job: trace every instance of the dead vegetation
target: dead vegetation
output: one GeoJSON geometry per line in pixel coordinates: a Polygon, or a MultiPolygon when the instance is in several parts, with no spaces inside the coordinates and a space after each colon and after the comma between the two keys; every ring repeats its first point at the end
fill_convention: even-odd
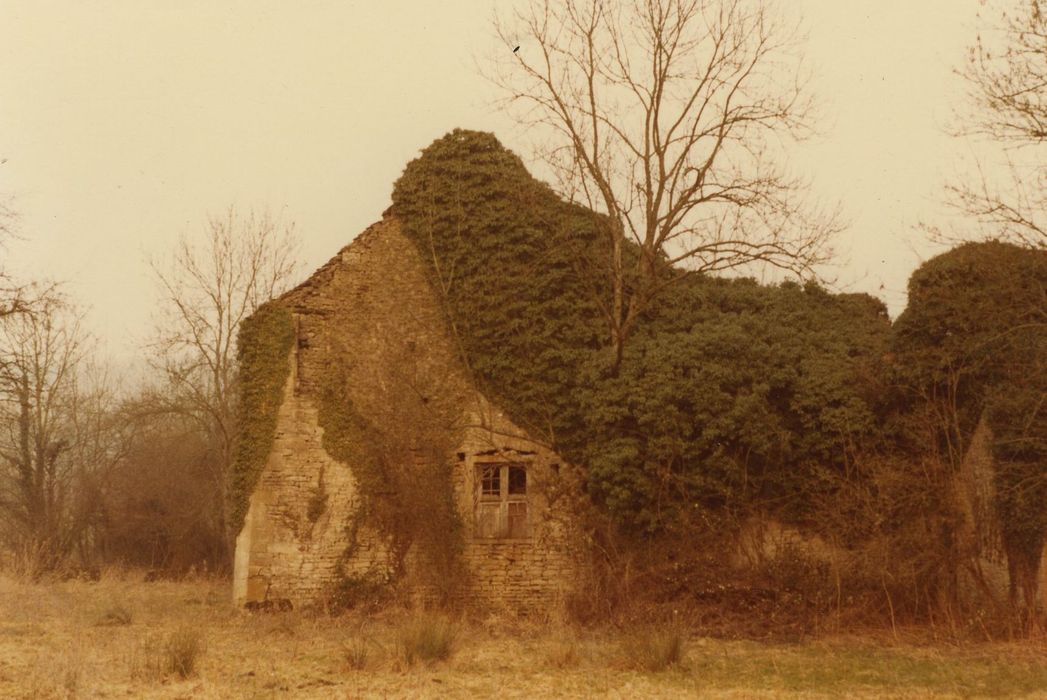
{"type": "Polygon", "coordinates": [[[682,614],[678,625],[583,628],[545,620],[458,619],[389,608],[367,616],[310,614],[299,611],[250,614],[231,607],[227,582],[206,579],[144,583],[141,576],[104,573],[99,581],[26,582],[0,578],[0,698],[134,697],[139,698],[517,697],[587,697],[603,695],[640,697],[715,696],[752,697],[842,696],[877,697],[904,695],[908,697],[1004,696],[1036,694],[1047,686],[1047,647],[1042,639],[1013,644],[964,644],[935,642],[924,632],[900,629],[897,636],[824,638],[791,644],[717,640],[703,636],[682,614]],[[131,618],[118,624],[99,624],[99,615],[111,610],[130,610],[131,618]]]}
{"type": "Polygon", "coordinates": [[[148,681],[163,682],[172,678],[187,679],[195,675],[204,646],[200,631],[187,626],[183,626],[147,639],[134,651],[130,663],[130,672],[132,679],[148,681]]]}
{"type": "Polygon", "coordinates": [[[398,649],[405,664],[411,666],[420,661],[429,663],[448,660],[452,655],[459,632],[456,623],[443,615],[420,614],[405,621],[398,631],[398,649]]]}
{"type": "Polygon", "coordinates": [[[622,653],[626,663],[635,670],[657,672],[680,667],[685,657],[685,633],[677,626],[671,625],[666,627],[660,626],[647,626],[625,632],[622,636],[622,653]]]}

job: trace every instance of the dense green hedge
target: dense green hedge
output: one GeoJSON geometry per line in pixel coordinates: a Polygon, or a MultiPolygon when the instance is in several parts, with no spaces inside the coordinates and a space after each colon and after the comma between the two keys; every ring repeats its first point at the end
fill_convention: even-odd
{"type": "Polygon", "coordinates": [[[278,413],[283,397],[283,392],[290,370],[289,357],[294,341],[294,325],[290,312],[278,302],[273,301],[263,306],[241,324],[238,349],[238,358],[240,375],[240,432],[229,487],[229,514],[230,532],[237,533],[242,528],[250,497],[272,449],[278,413]]]}
{"type": "Polygon", "coordinates": [[[585,433],[594,436],[584,455],[590,467],[594,491],[612,510],[653,527],[670,524],[689,514],[757,508],[777,511],[780,516],[801,520],[811,516],[811,497],[832,488],[832,476],[843,471],[860,446],[878,440],[882,367],[890,327],[882,304],[863,295],[831,295],[813,285],[760,286],[749,280],[696,279],[675,289],[628,346],[620,375],[604,379],[585,412],[588,419],[585,433]]]}

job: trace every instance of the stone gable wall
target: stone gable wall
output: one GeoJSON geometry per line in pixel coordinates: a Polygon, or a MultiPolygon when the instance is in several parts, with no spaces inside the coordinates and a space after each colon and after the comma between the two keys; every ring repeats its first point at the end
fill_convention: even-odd
{"type": "MultiPolygon", "coordinates": [[[[976,595],[984,594],[986,584],[997,602],[1002,603],[1009,599],[1011,581],[1001,529],[1000,513],[995,509],[996,493],[996,464],[992,451],[994,437],[986,413],[982,413],[972,435],[958,474],[955,487],[959,507],[963,517],[963,526],[958,532],[962,544],[977,554],[980,582],[968,581],[970,575],[965,575],[964,581],[976,595]]],[[[1040,568],[1037,574],[1041,609],[1047,611],[1047,544],[1045,544],[1041,556],[1040,568]]]]}
{"type": "MultiPolygon", "coordinates": [[[[237,540],[234,574],[234,598],[239,603],[283,598],[299,601],[319,601],[337,580],[340,562],[348,541],[345,524],[360,504],[356,481],[348,468],[331,458],[321,445],[322,431],[318,426],[317,411],[308,398],[294,393],[294,372],[288,379],[278,417],[272,452],[251,498],[244,526],[237,540]],[[325,508],[314,518],[310,506],[326,495],[325,508]]],[[[387,550],[376,532],[357,533],[359,555],[351,564],[351,573],[359,575],[374,568],[382,572],[388,560],[387,550]]]]}
{"type": "Polygon", "coordinates": [[[460,408],[466,427],[453,474],[454,494],[464,528],[464,563],[469,574],[460,595],[477,606],[523,610],[555,604],[574,585],[577,552],[570,515],[551,496],[558,492],[559,458],[530,439],[476,391],[458,357],[438,300],[427,280],[418,252],[391,217],[369,228],[303,284],[283,297],[294,315],[298,341],[289,358],[291,369],[277,423],[274,446],[251,500],[243,531],[238,536],[234,576],[234,597],[239,602],[287,597],[297,604],[320,602],[333,585],[346,576],[380,578],[391,575],[391,555],[381,536],[363,522],[351,558],[345,556],[349,542],[347,528],[360,504],[360,493],[350,466],[336,461],[323,449],[316,405],[326,375],[335,359],[348,366],[348,396],[363,415],[387,398],[389,371],[411,373],[421,387],[460,408]],[[528,507],[532,524],[531,537],[518,540],[483,540],[475,537],[476,454],[507,449],[529,465],[528,507]]]}

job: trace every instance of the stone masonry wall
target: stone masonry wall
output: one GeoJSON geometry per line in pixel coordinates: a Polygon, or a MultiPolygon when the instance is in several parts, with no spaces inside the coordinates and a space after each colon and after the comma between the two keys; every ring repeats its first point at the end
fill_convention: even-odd
{"type": "MultiPolygon", "coordinates": [[[[339,577],[339,564],[348,542],[344,525],[359,506],[359,497],[354,477],[347,467],[331,458],[321,445],[322,432],[318,425],[317,410],[308,398],[294,393],[295,375],[293,370],[288,379],[278,417],[272,452],[251,498],[244,526],[237,540],[234,574],[234,599],[239,603],[269,599],[320,600],[339,577]],[[317,506],[321,501],[324,505],[321,513],[317,506]]],[[[372,570],[384,571],[388,560],[386,548],[374,532],[358,533],[358,555],[353,563],[357,575],[372,570]]]]}
{"type": "MultiPolygon", "coordinates": [[[[964,516],[964,526],[960,531],[960,537],[971,539],[968,543],[979,554],[978,566],[982,581],[974,591],[982,593],[981,584],[987,584],[998,601],[1005,602],[1010,594],[1010,576],[1002,538],[1000,518],[994,505],[996,497],[995,484],[996,466],[992,451],[994,437],[986,415],[982,414],[975,428],[959,471],[957,489],[961,510],[964,516]]],[[[1045,544],[1041,556],[1038,580],[1041,608],[1047,611],[1047,544],[1045,544]]]]}
{"type": "MultiPolygon", "coordinates": [[[[419,254],[391,217],[369,228],[304,283],[283,297],[295,317],[298,342],[289,359],[292,367],[278,419],[274,446],[254,493],[237,546],[233,596],[239,602],[286,597],[297,604],[320,602],[330,586],[345,576],[387,576],[391,570],[390,554],[381,537],[364,523],[350,558],[345,556],[349,542],[346,526],[359,508],[360,495],[350,466],[333,459],[322,447],[322,429],[318,427],[317,400],[334,361],[348,367],[348,397],[361,415],[378,416],[405,375],[411,387],[460,408],[463,435],[453,476],[454,493],[464,528],[464,562],[469,575],[459,594],[471,604],[519,611],[554,604],[574,585],[577,552],[569,513],[557,500],[560,462],[556,455],[536,444],[475,390],[461,361],[419,254]],[[476,538],[477,460],[500,455],[528,466],[528,508],[532,524],[530,536],[513,540],[476,538]]],[[[418,552],[405,559],[416,562],[418,552]]]]}

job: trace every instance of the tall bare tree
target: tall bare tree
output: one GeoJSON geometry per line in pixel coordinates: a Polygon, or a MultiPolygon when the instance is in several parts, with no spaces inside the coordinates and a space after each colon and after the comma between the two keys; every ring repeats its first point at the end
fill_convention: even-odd
{"type": "MultiPolygon", "coordinates": [[[[991,19],[982,29],[970,51],[965,65],[957,71],[967,87],[968,102],[956,117],[955,134],[998,149],[996,157],[980,159],[972,176],[947,185],[948,202],[962,214],[974,217],[989,237],[1007,239],[1024,245],[1047,248],[1047,167],[1044,162],[1047,139],[1047,6],[1037,0],[1023,0],[1019,3],[994,1],[987,4],[991,19]]],[[[937,229],[931,229],[938,237],[950,238],[937,229]]]]}
{"type": "Polygon", "coordinates": [[[553,170],[561,195],[603,214],[609,253],[605,271],[611,288],[604,311],[617,357],[643,312],[671,278],[663,274],[667,262],[698,272],[715,272],[759,262],[803,275],[828,257],[828,241],[837,228],[835,215],[807,206],[805,181],[790,175],[782,164],[783,140],[804,138],[811,133],[813,110],[805,79],[797,28],[784,22],[765,0],[534,0],[511,16],[496,18],[495,29],[504,49],[490,76],[504,90],[506,107],[550,144],[540,152],[553,170]],[[625,249],[627,239],[637,244],[635,257],[625,249]]]}
{"type": "Polygon", "coordinates": [[[104,483],[104,472],[117,458],[119,424],[112,412],[112,394],[105,378],[86,373],[91,341],[81,328],[81,315],[54,291],[36,299],[31,312],[8,315],[0,321],[0,514],[7,545],[27,556],[26,562],[37,571],[59,566],[88,535],[102,502],[99,493],[104,483]]]}
{"type": "Polygon", "coordinates": [[[228,476],[237,437],[237,336],[240,323],[261,305],[286,290],[294,275],[298,245],[293,223],[285,223],[267,213],[242,215],[231,207],[222,214],[209,217],[204,234],[198,241],[183,236],[169,261],[151,263],[162,294],[162,316],[153,347],[155,364],[168,383],[156,396],[158,409],[190,415],[211,440],[216,450],[210,471],[215,495],[214,511],[218,530],[225,532],[228,543],[236,533],[229,533],[226,515],[228,476]]]}

